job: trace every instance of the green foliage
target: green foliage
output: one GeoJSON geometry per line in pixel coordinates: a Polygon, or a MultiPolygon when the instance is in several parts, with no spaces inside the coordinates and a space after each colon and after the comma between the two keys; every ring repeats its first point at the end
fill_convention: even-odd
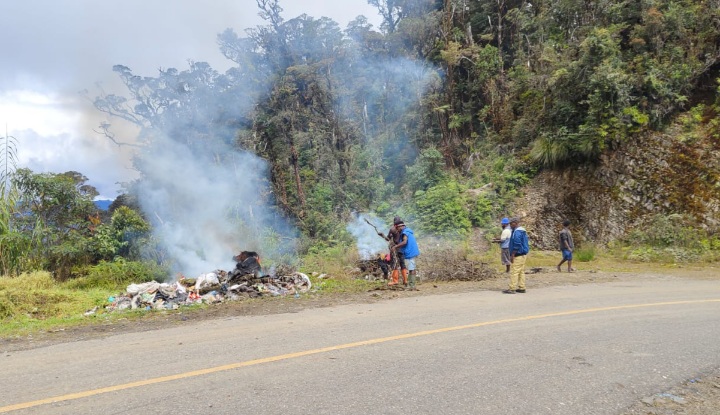
{"type": "Polygon", "coordinates": [[[17,225],[15,218],[19,213],[17,209],[19,196],[17,190],[14,186],[6,187],[3,182],[0,186],[0,275],[11,276],[15,276],[21,273],[24,266],[28,261],[27,257],[33,244],[33,237],[38,235],[37,232],[31,233],[24,232],[17,225]]]}
{"type": "Polygon", "coordinates": [[[52,270],[59,279],[69,278],[72,266],[89,263],[92,256],[89,251],[88,237],[92,223],[90,219],[97,211],[92,201],[97,192],[94,188],[85,184],[87,178],[76,172],[68,172],[61,174],[44,173],[37,174],[28,169],[18,169],[13,176],[13,183],[17,189],[16,212],[12,218],[15,228],[23,236],[15,238],[16,242],[30,243],[25,255],[25,260],[30,268],[52,270]]]}
{"type": "Polygon", "coordinates": [[[705,115],[708,109],[704,104],[699,104],[692,108],[688,112],[681,114],[678,118],[678,122],[680,126],[680,130],[676,137],[677,140],[686,144],[691,145],[701,140],[706,133],[703,129],[705,115]]]}
{"type": "Polygon", "coordinates": [[[484,186],[490,187],[474,199],[470,199],[470,217],[473,225],[483,228],[496,227],[497,217],[506,216],[511,204],[519,194],[520,189],[529,182],[531,175],[535,173],[529,169],[517,158],[507,154],[503,155],[499,154],[495,151],[484,151],[484,157],[475,160],[469,169],[468,187],[477,188],[484,186]]]}
{"type": "Polygon", "coordinates": [[[90,249],[98,260],[109,260],[119,255],[132,259],[139,259],[141,255],[140,251],[147,242],[147,237],[149,236],[150,226],[142,217],[138,212],[126,206],[121,206],[114,210],[111,219],[110,224],[102,224],[97,227],[93,233],[90,242],[90,249]]]}
{"type": "Polygon", "coordinates": [[[413,211],[416,215],[419,229],[430,234],[452,237],[461,237],[466,235],[471,226],[470,215],[467,208],[467,202],[464,191],[456,181],[449,180],[430,188],[426,191],[418,190],[413,197],[414,205],[413,211]]]}
{"type": "Polygon", "coordinates": [[[700,248],[700,232],[693,226],[694,222],[690,217],[678,214],[664,215],[659,214],[653,216],[641,227],[630,232],[626,241],[634,244],[651,246],[656,247],[679,247],[692,249],[696,249],[700,248]]]}
{"type": "Polygon", "coordinates": [[[473,226],[485,228],[494,223],[494,217],[495,207],[489,197],[481,195],[472,203],[469,212],[469,218],[473,226]]]}
{"type": "Polygon", "coordinates": [[[573,257],[579,262],[589,262],[594,260],[596,255],[596,246],[593,244],[584,244],[576,249],[573,253],[573,257]]]}
{"type": "Polygon", "coordinates": [[[87,226],[89,216],[97,211],[92,201],[97,192],[92,188],[84,184],[88,179],[76,172],[69,172],[61,174],[46,173],[38,174],[28,169],[18,169],[13,176],[13,181],[17,188],[20,196],[18,202],[20,211],[33,214],[17,216],[17,220],[25,227],[33,226],[36,219],[40,221],[46,229],[53,229],[56,233],[54,239],[62,239],[62,236],[87,226]]]}
{"type": "Polygon", "coordinates": [[[0,278],[0,321],[11,322],[48,319],[55,317],[66,317],[73,314],[80,315],[86,310],[96,305],[102,304],[106,298],[106,293],[95,290],[80,292],[64,287],[56,282],[48,272],[37,272],[10,278],[0,278]]]}
{"type": "Polygon", "coordinates": [[[142,261],[127,261],[121,257],[117,257],[112,261],[102,261],[96,265],[84,267],[76,272],[78,276],[64,283],[65,287],[78,290],[99,289],[114,291],[123,291],[130,283],[140,283],[152,281],[164,281],[170,273],[169,269],[162,267],[150,262],[142,261]]]}
{"type": "Polygon", "coordinates": [[[437,149],[431,147],[422,151],[416,162],[407,168],[406,179],[407,185],[411,192],[415,192],[421,190],[425,190],[438,184],[447,177],[443,156],[437,149]]]}
{"type": "MultiPolygon", "coordinates": [[[[596,162],[602,154],[653,129],[661,129],[690,102],[697,102],[707,78],[717,69],[720,13],[716,1],[663,0],[642,2],[626,0],[527,2],[465,2],[461,8],[435,1],[371,1],[382,15],[381,34],[362,16],[351,22],[344,34],[333,20],[303,16],[286,21],[275,1],[257,3],[266,25],[249,30],[245,38],[228,29],[217,37],[221,52],[236,65],[224,74],[198,62],[183,71],[165,69],[156,77],[141,77],[120,64],[114,68],[128,89],[128,97],[100,96],[94,102],[100,110],[137,123],[148,141],[158,132],[193,146],[205,146],[221,139],[269,160],[274,197],[285,212],[297,219],[303,234],[311,239],[305,246],[331,246],[343,238],[341,223],[351,210],[372,210],[391,216],[403,204],[431,221],[430,228],[440,231],[447,223],[465,218],[477,226],[508,210],[509,203],[537,169],[596,162]],[[474,200],[457,200],[445,208],[435,197],[444,183],[455,181],[476,188],[492,183],[493,190],[474,200]],[[192,123],[194,119],[218,121],[192,123]]],[[[698,123],[699,106],[688,118],[680,141],[691,142],[702,136],[705,125],[710,136],[720,137],[717,104],[698,123]]],[[[94,255],[107,259],[129,247],[109,229],[98,230],[94,255]]]]}
{"type": "Polygon", "coordinates": [[[356,250],[352,249],[348,249],[349,243],[347,244],[338,244],[334,246],[328,246],[324,244],[317,244],[309,248],[307,254],[302,257],[300,270],[309,274],[313,272],[324,273],[328,274],[336,278],[345,275],[347,267],[355,267],[355,263],[359,258],[356,250]]]}
{"type": "Polygon", "coordinates": [[[714,261],[720,258],[720,238],[696,227],[693,219],[687,216],[676,214],[669,215],[655,215],[641,227],[629,233],[628,237],[623,241],[625,258],[646,262],[690,262],[703,260],[708,261],[714,261]]]}
{"type": "Polygon", "coordinates": [[[641,246],[629,250],[626,255],[626,258],[631,260],[643,262],[676,263],[680,263],[697,262],[701,257],[701,253],[696,251],[683,248],[671,247],[665,247],[641,246]]]}

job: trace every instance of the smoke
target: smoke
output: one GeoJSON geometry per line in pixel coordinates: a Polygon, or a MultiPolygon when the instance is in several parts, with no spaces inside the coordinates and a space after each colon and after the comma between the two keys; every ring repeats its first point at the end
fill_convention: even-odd
{"type": "Polygon", "coordinates": [[[354,220],[346,226],[347,231],[351,233],[355,238],[359,256],[363,259],[369,259],[380,253],[388,250],[388,245],[386,241],[381,238],[373,227],[367,221],[376,227],[381,232],[386,232],[387,226],[376,217],[364,214],[353,213],[354,220]]]}
{"type": "Polygon", "coordinates": [[[231,269],[234,265],[232,256],[242,250],[258,251],[262,256],[275,259],[294,254],[296,231],[273,206],[272,195],[267,177],[267,162],[252,154],[236,150],[219,140],[205,147],[185,145],[164,135],[157,136],[136,162],[140,164],[143,177],[137,188],[142,208],[153,222],[156,236],[166,251],[175,261],[175,270],[191,276],[217,269],[231,269]]]}
{"type": "MultiPolygon", "coordinates": [[[[357,144],[370,146],[372,160],[359,176],[358,181],[378,177],[398,182],[416,153],[411,138],[422,121],[419,110],[427,90],[440,87],[442,75],[438,69],[422,62],[376,51],[366,54],[356,47],[355,53],[340,53],[346,43],[336,23],[302,16],[286,23],[285,32],[292,33],[286,44],[294,50],[287,54],[278,49],[269,27],[260,27],[250,32],[255,37],[241,38],[227,31],[218,38],[223,54],[238,65],[220,74],[204,62],[193,62],[187,71],[165,70],[156,78],[138,77],[121,64],[115,68],[133,95],[134,115],[142,118],[141,142],[146,144],[136,161],[137,170],[143,174],[136,187],[142,208],[153,222],[157,237],[176,263],[176,270],[191,275],[232,266],[231,255],[240,250],[255,250],[265,257],[294,256],[296,232],[275,209],[265,161],[250,153],[237,150],[238,137],[251,136],[250,143],[255,145],[253,123],[278,74],[274,72],[287,61],[308,71],[298,82],[318,70],[324,61],[333,61],[333,69],[318,77],[317,86],[328,80],[327,91],[347,134],[336,144],[335,126],[328,142],[333,147],[328,154],[346,151],[344,147],[357,144]]],[[[347,228],[357,239],[360,256],[366,258],[388,249],[386,244],[365,221],[366,215],[359,215],[347,228]]],[[[125,100],[109,96],[95,102],[97,106],[115,114],[124,112],[125,100]]],[[[367,199],[386,197],[388,186],[381,182],[371,189],[367,199]]],[[[330,169],[333,163],[308,163],[310,169],[330,169]]],[[[312,131],[298,131],[298,137],[311,137],[312,131]]],[[[297,147],[317,145],[298,139],[297,147]]],[[[386,230],[381,221],[367,216],[370,221],[386,230]]],[[[268,135],[279,135],[271,129],[268,135]]]]}

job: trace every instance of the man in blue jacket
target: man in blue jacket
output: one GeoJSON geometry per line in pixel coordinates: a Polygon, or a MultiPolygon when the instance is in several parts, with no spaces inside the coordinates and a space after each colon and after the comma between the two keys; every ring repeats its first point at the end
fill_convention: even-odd
{"type": "Polygon", "coordinates": [[[512,218],[510,221],[510,226],[512,230],[512,234],[510,240],[511,274],[509,288],[502,292],[506,294],[525,293],[526,291],[524,270],[526,262],[527,256],[530,250],[526,231],[523,227],[519,226],[519,218],[512,218]]]}
{"type": "Polygon", "coordinates": [[[402,253],[404,257],[407,270],[403,269],[403,278],[406,286],[408,281],[405,273],[409,271],[410,276],[409,281],[410,283],[409,288],[412,290],[416,290],[415,284],[416,260],[420,253],[418,245],[414,235],[413,231],[405,226],[404,222],[401,221],[395,225],[398,231],[400,231],[402,239],[400,243],[393,246],[392,250],[396,250],[402,253]]]}

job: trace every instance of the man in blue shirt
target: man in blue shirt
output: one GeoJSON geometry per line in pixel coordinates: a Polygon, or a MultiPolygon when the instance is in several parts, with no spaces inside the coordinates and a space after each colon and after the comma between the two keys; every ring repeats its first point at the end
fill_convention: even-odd
{"type": "Polygon", "coordinates": [[[510,241],[511,273],[509,288],[502,292],[506,294],[525,293],[526,291],[524,270],[527,257],[530,250],[526,231],[523,227],[519,226],[519,218],[513,218],[509,220],[512,231],[512,235],[510,241]]]}
{"type": "Polygon", "coordinates": [[[407,278],[405,273],[409,271],[410,276],[409,281],[410,283],[409,288],[412,290],[416,290],[415,284],[416,262],[415,262],[420,253],[413,231],[405,226],[404,222],[402,221],[395,225],[397,229],[401,233],[402,241],[391,249],[402,253],[404,257],[407,270],[403,269],[403,276],[406,287],[407,285],[407,278]]]}

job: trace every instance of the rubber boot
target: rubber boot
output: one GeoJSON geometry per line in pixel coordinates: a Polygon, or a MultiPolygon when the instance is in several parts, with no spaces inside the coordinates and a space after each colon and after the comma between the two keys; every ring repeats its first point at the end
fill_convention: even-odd
{"type": "Polygon", "coordinates": [[[408,284],[408,270],[406,269],[402,269],[403,282],[406,287],[408,284]]]}
{"type": "Polygon", "coordinates": [[[398,276],[398,271],[399,270],[395,269],[392,271],[391,280],[388,284],[389,285],[396,285],[398,284],[399,274],[398,276]]]}
{"type": "Polygon", "coordinates": [[[415,272],[411,272],[409,276],[409,287],[411,290],[415,290],[416,288],[416,279],[415,272]]]}

